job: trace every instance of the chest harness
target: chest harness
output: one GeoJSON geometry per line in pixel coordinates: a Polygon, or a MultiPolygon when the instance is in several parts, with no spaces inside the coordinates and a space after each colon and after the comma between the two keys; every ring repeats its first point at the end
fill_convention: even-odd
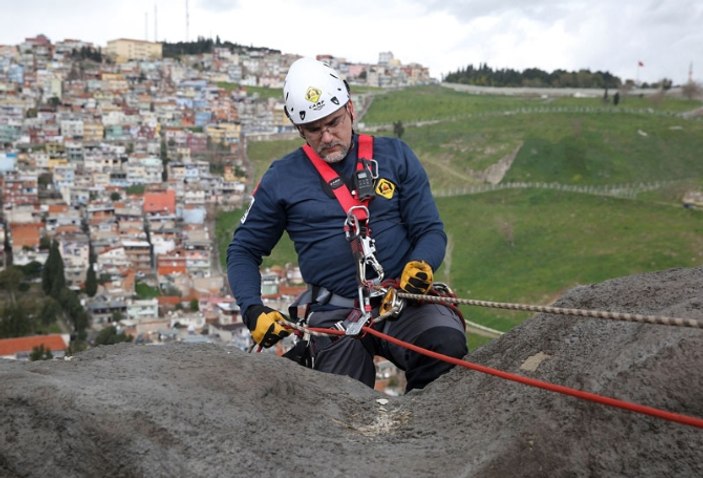
{"type": "Polygon", "coordinates": [[[384,294],[379,288],[384,278],[383,268],[375,256],[375,242],[371,235],[369,224],[369,205],[374,196],[374,181],[378,176],[378,164],[373,158],[373,136],[358,135],[358,153],[354,177],[354,188],[351,192],[335,170],[316,153],[314,149],[307,144],[303,146],[303,150],[324,181],[328,184],[340,205],[347,216],[343,225],[345,236],[350,245],[356,265],[358,300],[361,315],[358,320],[347,324],[345,330],[347,335],[357,335],[372,316],[371,298],[384,294]]]}
{"type": "MultiPolygon", "coordinates": [[[[371,235],[369,224],[369,205],[374,196],[374,181],[378,176],[378,164],[373,158],[373,136],[358,135],[358,152],[354,175],[354,188],[351,192],[337,172],[326,162],[307,144],[302,147],[304,152],[321,177],[329,186],[346,215],[343,227],[346,239],[350,244],[356,266],[358,309],[354,309],[346,319],[336,324],[337,328],[344,331],[346,335],[358,336],[364,327],[372,318],[371,298],[379,298],[390,292],[394,293],[390,303],[396,317],[404,307],[405,301],[396,297],[394,287],[384,283],[384,270],[375,256],[375,242],[371,235]]],[[[310,336],[306,333],[284,356],[310,368],[314,368],[314,355],[310,351],[310,336]]],[[[290,318],[297,318],[297,306],[306,305],[306,318],[308,300],[317,301],[317,293],[309,289],[289,308],[290,318]]],[[[430,294],[454,296],[451,290],[438,288],[441,284],[435,283],[430,294]]],[[[449,304],[459,313],[458,307],[449,304]]],[[[391,279],[385,282],[395,282],[391,279]]]]}

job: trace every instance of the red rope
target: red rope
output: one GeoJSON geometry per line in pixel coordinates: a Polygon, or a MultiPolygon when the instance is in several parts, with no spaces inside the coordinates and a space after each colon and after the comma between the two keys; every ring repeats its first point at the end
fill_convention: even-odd
{"type": "MultiPolygon", "coordinates": [[[[703,429],[703,419],[671,412],[647,406],[608,397],[526,377],[506,372],[464,360],[437,353],[400,340],[376,330],[371,327],[365,326],[362,330],[377,337],[420,354],[466,368],[508,380],[593,402],[598,403],[687,425],[703,429]]],[[[324,329],[310,329],[335,335],[344,335],[343,331],[324,329]]]]}

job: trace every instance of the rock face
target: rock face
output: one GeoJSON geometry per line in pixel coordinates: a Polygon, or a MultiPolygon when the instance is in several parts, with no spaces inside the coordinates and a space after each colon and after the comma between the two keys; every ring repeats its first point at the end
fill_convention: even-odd
{"type": "MultiPolygon", "coordinates": [[[[269,354],[247,354],[227,347],[177,344],[155,347],[123,344],[93,349],[66,361],[23,363],[0,361],[0,477],[78,477],[343,476],[347,477],[398,476],[418,477],[593,476],[684,477],[703,476],[703,429],[585,401],[457,367],[426,388],[400,397],[387,397],[348,378],[315,372],[269,354]]],[[[467,360],[521,375],[703,419],[703,330],[539,314],[493,342],[469,354],[467,360]]],[[[557,306],[664,315],[703,320],[703,269],[677,269],[628,277],[572,289],[557,302],[557,306]]]]}

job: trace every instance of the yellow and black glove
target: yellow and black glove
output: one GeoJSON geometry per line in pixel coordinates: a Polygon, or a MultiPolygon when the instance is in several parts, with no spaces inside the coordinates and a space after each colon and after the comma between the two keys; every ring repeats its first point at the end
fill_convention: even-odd
{"type": "Polygon", "coordinates": [[[429,290],[433,281],[433,274],[432,267],[427,263],[423,261],[410,261],[405,266],[401,275],[399,286],[402,291],[412,294],[426,294],[429,290]]]}
{"type": "Polygon", "coordinates": [[[258,344],[266,348],[270,347],[280,340],[289,335],[289,331],[285,330],[281,323],[285,318],[280,312],[262,305],[254,305],[247,308],[245,314],[245,320],[254,341],[258,344]]]}

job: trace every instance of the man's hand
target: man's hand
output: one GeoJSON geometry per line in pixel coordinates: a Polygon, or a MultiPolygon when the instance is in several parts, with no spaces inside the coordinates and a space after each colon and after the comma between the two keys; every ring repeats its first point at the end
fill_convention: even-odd
{"type": "Polygon", "coordinates": [[[427,263],[423,261],[410,261],[405,266],[401,275],[399,286],[402,291],[412,294],[426,294],[432,285],[433,279],[433,272],[431,266],[427,263]]]}
{"type": "Polygon", "coordinates": [[[258,344],[266,348],[270,347],[280,340],[289,335],[288,331],[284,329],[280,322],[286,318],[280,312],[262,305],[253,305],[246,309],[245,317],[248,328],[250,329],[253,340],[258,344]]]}

